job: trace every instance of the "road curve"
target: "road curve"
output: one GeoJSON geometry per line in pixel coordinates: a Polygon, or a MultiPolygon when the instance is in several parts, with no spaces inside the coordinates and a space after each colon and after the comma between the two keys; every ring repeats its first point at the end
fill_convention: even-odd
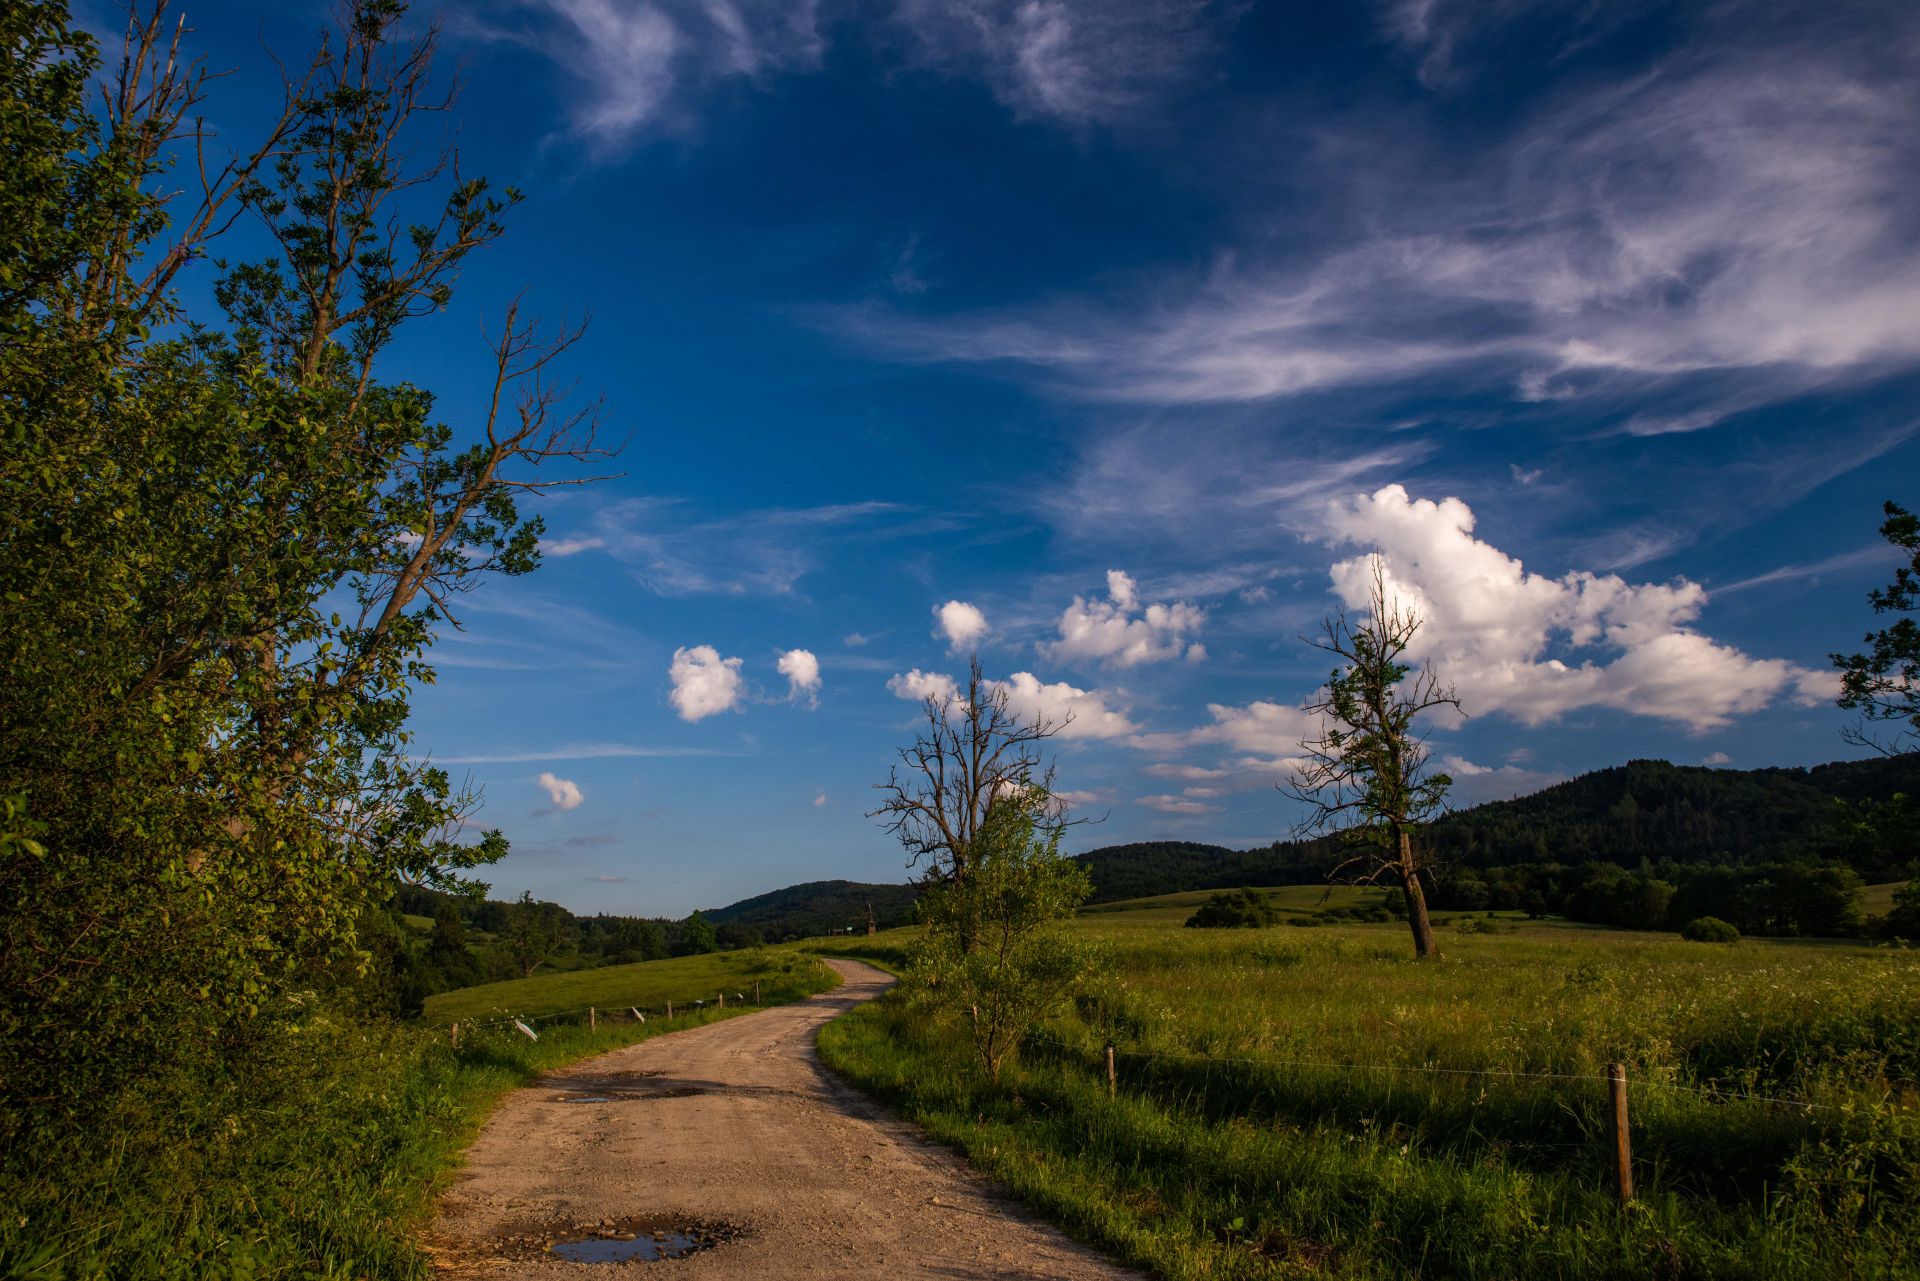
{"type": "Polygon", "coordinates": [[[817,1060],[813,1041],[821,1024],[887,989],[892,978],[857,961],[830,961],[843,984],[819,997],[664,1036],[587,1060],[509,1095],[488,1120],[447,1192],[427,1242],[439,1275],[452,1278],[580,1278],[639,1268],[663,1271],[678,1281],[852,1278],[1138,1278],[1036,1221],[912,1126],[892,1120],[831,1077],[817,1060]],[[679,1222],[719,1223],[738,1230],[722,1243],[670,1263],[609,1265],[562,1261],[544,1247],[568,1225],[609,1223],[615,1231],[679,1222]]]}

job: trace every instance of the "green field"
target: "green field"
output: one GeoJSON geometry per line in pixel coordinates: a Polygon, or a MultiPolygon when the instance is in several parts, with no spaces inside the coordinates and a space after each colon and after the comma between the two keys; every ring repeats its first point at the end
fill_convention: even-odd
{"type": "Polygon", "coordinates": [[[425,1000],[424,1019],[439,1027],[451,1022],[504,1017],[540,1017],[594,1007],[609,1011],[634,1006],[648,1012],[650,1017],[669,1000],[681,1011],[702,1000],[713,1006],[722,990],[730,1003],[741,992],[751,995],[756,979],[762,983],[763,994],[790,981],[800,954],[787,950],[752,949],[545,974],[440,993],[425,1000]]]}
{"type": "MultiPolygon", "coordinates": [[[[1920,1275],[1913,1244],[1920,1213],[1920,953],[1867,946],[1749,941],[1718,947],[1661,936],[1479,917],[1441,927],[1444,964],[1416,965],[1402,924],[1207,931],[1180,928],[1204,895],[1173,895],[1087,910],[1076,926],[1106,943],[1110,978],[1026,1042],[1018,1069],[996,1090],[971,1072],[960,1030],[889,999],[828,1026],[820,1045],[832,1066],[925,1125],[1077,1234],[1167,1277],[1804,1277],[1920,1275]],[[1627,1063],[1639,1199],[1623,1212],[1609,1180],[1606,1064],[1627,1063]],[[1103,1048],[1115,1042],[1121,1094],[1107,1099],[1103,1048]]],[[[1278,891],[1282,910],[1308,914],[1322,907],[1319,887],[1278,891]]],[[[903,940],[885,935],[835,949],[897,951],[903,940]]]]}

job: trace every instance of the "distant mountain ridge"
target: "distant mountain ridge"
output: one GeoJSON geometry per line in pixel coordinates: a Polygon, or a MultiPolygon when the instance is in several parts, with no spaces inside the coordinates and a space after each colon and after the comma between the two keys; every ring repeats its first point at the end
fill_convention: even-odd
{"type": "MultiPolygon", "coordinates": [[[[1742,771],[1636,760],[1583,775],[1524,797],[1486,803],[1442,817],[1427,834],[1439,859],[1460,866],[1485,867],[1552,862],[1573,865],[1607,862],[1630,868],[1644,862],[1752,864],[1830,859],[1847,862],[1868,879],[1886,879],[1920,855],[1920,844],[1872,850],[1846,843],[1841,805],[1920,793],[1920,753],[1806,767],[1771,767],[1742,771]]],[[[1096,903],[1193,890],[1319,882],[1339,856],[1337,840],[1320,838],[1239,850],[1199,842],[1147,841],[1104,847],[1073,856],[1090,871],[1096,903]]],[[[775,939],[863,924],[869,900],[882,927],[911,921],[914,885],[822,881],[789,887],[704,913],[716,923],[737,922],[775,939]]]]}

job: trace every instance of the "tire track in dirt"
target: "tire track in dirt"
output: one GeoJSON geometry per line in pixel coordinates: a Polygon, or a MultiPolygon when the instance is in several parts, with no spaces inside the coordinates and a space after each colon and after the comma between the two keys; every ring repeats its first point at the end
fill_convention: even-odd
{"type": "Polygon", "coordinates": [[[440,1275],[451,1278],[575,1278],[641,1269],[663,1270],[678,1281],[739,1281],[746,1278],[1055,1278],[1090,1281],[1138,1277],[1068,1239],[998,1194],[963,1162],[832,1079],[817,1059],[813,1041],[821,1024],[886,990],[892,978],[858,961],[830,961],[842,986],[808,1000],[675,1033],[586,1060],[509,1095],[489,1118],[446,1194],[428,1241],[440,1275]],[[677,1223],[725,1224],[740,1231],[721,1244],[672,1262],[608,1265],[566,1262],[514,1237],[545,1239],[548,1226],[604,1222],[619,1226],[677,1223]]]}

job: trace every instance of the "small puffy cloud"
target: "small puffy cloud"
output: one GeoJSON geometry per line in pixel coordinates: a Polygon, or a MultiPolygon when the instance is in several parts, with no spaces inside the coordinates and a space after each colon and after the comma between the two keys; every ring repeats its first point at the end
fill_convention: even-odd
{"type": "Polygon", "coordinates": [[[1137,804],[1168,814],[1191,815],[1211,813],[1217,811],[1215,807],[1187,796],[1160,794],[1137,798],[1137,804]]]}
{"type": "Polygon", "coordinates": [[[781,654],[777,663],[777,671],[789,681],[789,699],[796,702],[806,699],[810,705],[816,702],[821,686],[820,668],[816,656],[806,649],[794,649],[781,654]]]}
{"type": "Polygon", "coordinates": [[[887,688],[895,697],[914,702],[924,702],[930,698],[944,704],[953,704],[959,697],[955,681],[945,674],[923,671],[916,668],[904,674],[896,674],[887,681],[887,688]]]}
{"type": "Polygon", "coordinates": [[[827,794],[823,791],[818,791],[811,803],[814,808],[823,807],[827,804],[828,800],[827,794]]]}
{"type": "Polygon", "coordinates": [[[565,558],[587,551],[601,549],[607,545],[604,538],[587,536],[589,537],[542,539],[539,545],[542,555],[565,558]]]}
{"type": "Polygon", "coordinates": [[[1205,767],[1188,764],[1162,762],[1145,767],[1143,772],[1154,777],[1185,781],[1213,781],[1227,778],[1230,772],[1226,769],[1205,767]]]}
{"type": "Polygon", "coordinates": [[[745,693],[745,685],[739,671],[742,661],[739,657],[723,659],[713,646],[700,645],[676,650],[669,670],[673,688],[669,698],[681,718],[693,722],[715,714],[739,708],[745,693]]]}
{"type": "Polygon", "coordinates": [[[1059,727],[1059,736],[1064,739],[1106,739],[1131,734],[1136,728],[1123,711],[1109,707],[1104,692],[1079,689],[1065,682],[1043,683],[1030,672],[1018,672],[1002,682],[993,682],[996,688],[1004,690],[1011,710],[1028,724],[1044,721],[1059,727]]]}
{"type": "Polygon", "coordinates": [[[843,639],[843,644],[850,648],[862,648],[869,644],[871,638],[857,631],[848,633],[843,639]]]}
{"type": "Polygon", "coordinates": [[[1707,592],[1694,582],[1631,584],[1616,575],[1576,571],[1554,578],[1527,572],[1521,562],[1473,536],[1474,514],[1460,499],[1414,500],[1397,484],[1334,506],[1328,513],[1328,540],[1371,548],[1372,553],[1339,562],[1330,569],[1334,590],[1350,609],[1365,609],[1376,555],[1386,571],[1389,594],[1423,619],[1407,655],[1455,684],[1466,713],[1502,712],[1527,725],[1541,724],[1580,708],[1601,707],[1672,721],[1703,732],[1785,697],[1804,705],[1817,704],[1834,688],[1834,676],[1782,660],[1757,658],[1711,640],[1692,628],[1707,601],[1707,592]]]}
{"type": "Polygon", "coordinates": [[[1709,767],[1722,767],[1732,764],[1733,757],[1724,752],[1716,751],[1703,758],[1702,764],[1709,767]]]}
{"type": "Polygon", "coordinates": [[[1106,799],[1102,792],[1088,790],[1059,790],[1052,793],[1054,800],[1068,807],[1081,807],[1098,803],[1106,799]]]}
{"type": "Polygon", "coordinates": [[[951,652],[960,653],[974,646],[987,634],[989,627],[982,611],[972,604],[955,599],[938,606],[933,610],[936,620],[935,636],[944,638],[948,643],[951,652]]]}
{"type": "Polygon", "coordinates": [[[1059,640],[1042,646],[1042,651],[1055,660],[1103,661],[1122,667],[1185,656],[1192,662],[1205,658],[1205,648],[1188,639],[1204,625],[1205,611],[1189,603],[1151,604],[1142,609],[1136,582],[1122,570],[1109,570],[1106,600],[1075,597],[1058,621],[1059,640]]]}
{"type": "Polygon", "coordinates": [[[538,785],[546,792],[551,806],[554,810],[568,811],[578,808],[584,800],[583,792],[574,781],[561,778],[550,772],[542,772],[537,779],[538,785]]]}

